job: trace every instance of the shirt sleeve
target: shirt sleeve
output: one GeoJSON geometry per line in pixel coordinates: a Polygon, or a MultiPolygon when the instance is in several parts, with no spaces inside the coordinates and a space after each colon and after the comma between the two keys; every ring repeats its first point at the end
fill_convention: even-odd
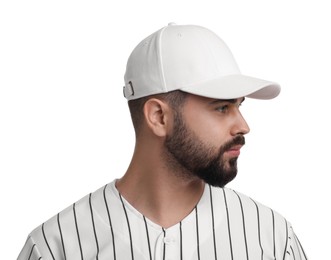
{"type": "Polygon", "coordinates": [[[42,259],[42,257],[40,253],[36,244],[31,236],[29,236],[26,242],[17,259],[18,260],[38,260],[42,259]]]}
{"type": "Polygon", "coordinates": [[[308,259],[302,246],[298,238],[294,232],[292,226],[289,227],[289,231],[288,244],[286,254],[286,260],[308,260],[308,259]]]}

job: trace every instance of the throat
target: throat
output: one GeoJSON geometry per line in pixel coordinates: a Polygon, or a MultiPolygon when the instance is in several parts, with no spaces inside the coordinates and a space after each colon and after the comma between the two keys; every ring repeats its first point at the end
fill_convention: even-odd
{"type": "Polygon", "coordinates": [[[203,194],[205,186],[204,182],[200,181],[193,181],[184,185],[179,185],[171,186],[163,184],[159,187],[149,185],[145,182],[141,183],[132,190],[125,189],[120,180],[116,185],[120,193],[131,206],[137,210],[141,214],[154,223],[164,228],[168,228],[177,224],[188,216],[193,211],[200,200],[203,194]]]}

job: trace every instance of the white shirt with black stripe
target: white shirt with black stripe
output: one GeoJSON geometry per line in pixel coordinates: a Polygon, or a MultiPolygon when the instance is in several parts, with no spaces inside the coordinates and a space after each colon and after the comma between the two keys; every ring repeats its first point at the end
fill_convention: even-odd
{"type": "Polygon", "coordinates": [[[307,259],[303,249],[289,222],[276,212],[244,195],[227,188],[217,188],[206,185],[202,197],[192,212],[179,223],[169,228],[165,229],[149,220],[129,204],[120,194],[116,188],[114,181],[78,201],[38,227],[30,234],[17,260],[93,260],[187,260],[259,260],[270,259],[303,260],[307,259]]]}

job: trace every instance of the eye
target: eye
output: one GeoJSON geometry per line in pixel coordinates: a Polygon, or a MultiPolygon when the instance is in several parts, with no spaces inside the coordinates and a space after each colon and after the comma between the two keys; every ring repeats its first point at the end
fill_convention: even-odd
{"type": "Polygon", "coordinates": [[[229,107],[228,105],[222,105],[224,106],[217,107],[216,110],[220,112],[224,113],[228,111],[229,107]]]}

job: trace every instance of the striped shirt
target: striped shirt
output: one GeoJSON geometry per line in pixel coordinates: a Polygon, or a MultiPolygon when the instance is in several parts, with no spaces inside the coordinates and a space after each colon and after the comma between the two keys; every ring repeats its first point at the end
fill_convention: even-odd
{"type": "Polygon", "coordinates": [[[206,185],[202,197],[191,213],[180,222],[170,228],[164,228],[152,222],[139,212],[124,199],[116,188],[114,181],[78,201],[38,227],[29,236],[17,260],[93,260],[167,260],[214,260],[248,260],[281,259],[306,260],[304,251],[289,222],[276,212],[244,195],[227,188],[217,188],[206,185]]]}

